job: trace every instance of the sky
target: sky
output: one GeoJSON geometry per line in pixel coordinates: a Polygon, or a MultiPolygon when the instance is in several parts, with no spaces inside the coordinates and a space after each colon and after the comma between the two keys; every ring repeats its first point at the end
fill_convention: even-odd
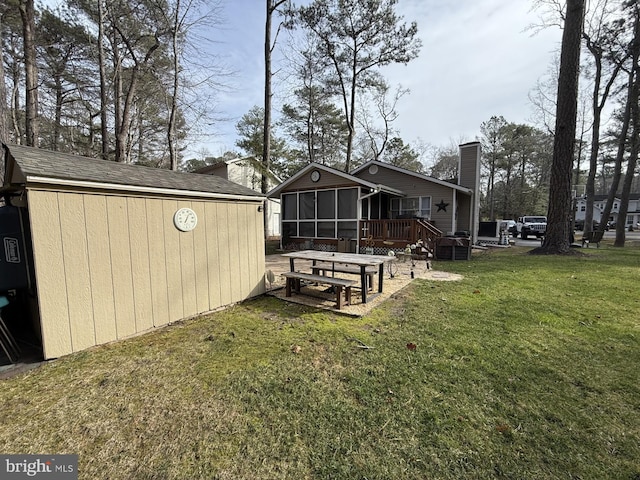
{"type": "MultiPolygon", "coordinates": [[[[534,111],[529,100],[529,94],[539,80],[547,74],[560,45],[561,32],[556,26],[533,33],[529,26],[540,23],[540,13],[532,9],[532,0],[399,0],[397,10],[405,22],[417,21],[422,47],[419,57],[408,64],[384,67],[381,72],[393,87],[399,85],[411,91],[396,105],[399,116],[393,126],[406,143],[427,143],[436,146],[445,146],[462,141],[473,141],[480,136],[480,124],[494,115],[503,115],[508,122],[531,123],[534,111]]],[[[237,150],[235,124],[253,105],[263,105],[264,65],[263,56],[265,0],[222,0],[223,24],[211,35],[226,67],[236,72],[229,82],[229,89],[217,95],[216,108],[226,120],[217,124],[209,131],[215,135],[197,146],[217,156],[228,150],[237,150]]],[[[284,57],[287,47],[287,38],[281,34],[274,55],[274,71],[279,71],[274,78],[274,106],[276,110],[288,93],[284,85],[286,71],[284,57]]]]}

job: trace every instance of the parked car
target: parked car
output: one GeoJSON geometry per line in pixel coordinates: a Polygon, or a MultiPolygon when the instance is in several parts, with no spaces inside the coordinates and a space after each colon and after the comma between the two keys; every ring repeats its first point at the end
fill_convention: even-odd
{"type": "Polygon", "coordinates": [[[499,230],[507,232],[516,238],[517,234],[516,224],[515,220],[501,220],[500,223],[499,230]]]}
{"type": "MultiPolygon", "coordinates": [[[[574,224],[574,226],[575,230],[582,231],[584,230],[584,220],[576,220],[574,224]]],[[[611,228],[615,228],[615,222],[608,222],[605,226],[605,230],[607,231],[611,228]]],[[[600,225],[600,223],[596,221],[593,221],[591,230],[594,231],[598,229],[600,225]]]]}
{"type": "Polygon", "coordinates": [[[547,220],[546,216],[524,216],[518,218],[516,225],[517,235],[519,233],[522,239],[527,239],[529,235],[535,235],[537,239],[544,236],[546,232],[547,220]]]}

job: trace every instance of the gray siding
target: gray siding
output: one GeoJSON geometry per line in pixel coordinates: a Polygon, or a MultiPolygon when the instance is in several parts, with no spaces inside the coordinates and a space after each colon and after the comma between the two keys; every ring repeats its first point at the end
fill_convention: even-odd
{"type": "Polygon", "coordinates": [[[311,170],[281,192],[282,193],[305,190],[311,190],[327,188],[337,188],[358,186],[358,184],[335,174],[320,170],[320,178],[318,182],[313,182],[310,177],[313,170],[311,170]]]}
{"type": "Polygon", "coordinates": [[[459,146],[460,148],[459,185],[470,189],[476,192],[479,184],[479,163],[478,159],[480,144],[476,142],[472,143],[459,146]]]}
{"type": "Polygon", "coordinates": [[[358,177],[366,181],[377,184],[382,184],[401,191],[405,193],[407,197],[427,196],[431,197],[431,221],[435,223],[436,227],[446,233],[454,230],[452,220],[453,222],[455,204],[453,188],[438,184],[433,182],[379,166],[377,174],[372,174],[366,169],[358,173],[358,177]],[[435,205],[442,201],[449,204],[444,211],[439,212],[435,205]]]}

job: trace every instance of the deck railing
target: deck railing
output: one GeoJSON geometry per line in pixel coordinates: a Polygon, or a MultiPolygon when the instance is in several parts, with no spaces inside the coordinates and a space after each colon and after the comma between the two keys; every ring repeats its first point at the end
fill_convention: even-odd
{"type": "Polygon", "coordinates": [[[403,248],[408,244],[414,244],[421,240],[424,246],[430,254],[435,254],[435,246],[437,238],[442,237],[442,232],[426,220],[416,219],[388,219],[384,220],[360,220],[360,238],[367,241],[377,244],[394,243],[398,243],[398,246],[403,248]]]}

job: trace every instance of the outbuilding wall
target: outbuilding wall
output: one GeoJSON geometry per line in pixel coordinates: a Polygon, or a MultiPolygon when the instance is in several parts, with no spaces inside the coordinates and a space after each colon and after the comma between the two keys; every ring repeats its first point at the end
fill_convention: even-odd
{"type": "Polygon", "coordinates": [[[256,202],[155,197],[76,191],[53,191],[45,189],[28,189],[28,201],[44,358],[53,358],[130,336],[264,293],[264,274],[263,221],[256,202]],[[193,209],[199,218],[196,228],[189,232],[179,231],[173,224],[174,213],[183,206],[193,209]]]}

